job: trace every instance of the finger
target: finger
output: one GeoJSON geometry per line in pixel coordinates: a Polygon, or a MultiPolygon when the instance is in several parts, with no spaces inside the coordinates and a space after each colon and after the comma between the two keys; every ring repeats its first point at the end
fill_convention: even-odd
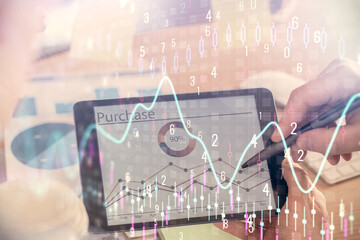
{"type": "MultiPolygon", "coordinates": [[[[291,94],[288,102],[285,107],[283,117],[280,119],[279,124],[281,130],[285,138],[290,135],[294,128],[294,125],[290,125],[294,122],[300,127],[302,125],[308,120],[308,112],[312,110],[318,110],[322,106],[330,102],[330,94],[319,94],[318,89],[324,89],[321,91],[331,92],[335,92],[334,84],[328,84],[324,88],[324,81],[321,77],[320,79],[315,79],[309,82],[294,90],[291,94]],[[331,87],[327,86],[330,85],[331,87]]],[[[278,142],[282,139],[277,128],[273,134],[271,139],[275,142],[278,142]]]]}
{"type": "MultiPolygon", "coordinates": [[[[315,209],[316,213],[315,222],[315,226],[321,226],[321,218],[316,216],[327,216],[326,205],[326,200],[323,194],[315,187],[308,194],[304,194],[299,188],[296,183],[295,178],[291,171],[290,166],[290,160],[285,159],[283,162],[282,166],[284,169],[284,177],[288,185],[288,196],[287,203],[282,208],[280,215],[280,219],[285,219],[285,214],[284,212],[287,207],[291,213],[295,212],[295,208],[297,212],[305,207],[307,209],[315,209]]],[[[313,184],[306,172],[299,164],[293,163],[294,170],[301,186],[304,190],[308,190],[313,184]]],[[[289,222],[289,224],[284,225],[284,220],[280,220],[280,224],[284,229],[294,230],[295,225],[293,221],[289,222]]],[[[307,216],[310,217],[309,211],[307,211],[307,216]]]]}
{"type": "Polygon", "coordinates": [[[330,164],[333,165],[337,165],[339,163],[340,159],[340,155],[336,154],[338,155],[334,155],[328,156],[328,157],[327,159],[330,164]]]}
{"type": "Polygon", "coordinates": [[[338,59],[340,58],[333,60],[318,76],[318,77],[322,77],[327,74],[335,70],[339,65],[343,64],[346,60],[338,59]]]}
{"type": "Polygon", "coordinates": [[[301,187],[306,190],[311,187],[311,181],[306,171],[298,164],[289,159],[284,159],[282,163],[283,173],[284,178],[287,183],[288,187],[288,195],[289,197],[300,198],[304,195],[303,194],[297,185],[295,178],[296,179],[297,179],[301,187]],[[295,175],[292,173],[290,165],[290,161],[293,167],[295,175]]]}
{"type": "Polygon", "coordinates": [[[334,135],[335,128],[322,128],[316,129],[306,132],[299,136],[296,143],[298,147],[304,150],[309,151],[313,151],[321,153],[325,155],[329,147],[330,147],[329,155],[333,155],[347,153],[357,151],[360,149],[359,142],[360,131],[360,127],[355,125],[348,125],[343,127],[345,130],[341,129],[334,138],[334,142],[331,146],[330,143],[334,135]],[[345,135],[341,135],[341,131],[345,131],[345,135]]]}
{"type": "Polygon", "coordinates": [[[360,109],[355,109],[355,110],[351,112],[346,115],[346,120],[347,124],[356,123],[360,122],[360,109]]]}
{"type": "MultiPolygon", "coordinates": [[[[326,70],[315,79],[294,90],[291,94],[288,102],[285,107],[283,117],[279,120],[279,125],[285,137],[286,137],[292,132],[291,123],[296,122],[300,126],[307,122],[308,115],[313,111],[318,111],[324,104],[332,105],[347,98],[358,91],[359,88],[358,77],[360,73],[359,69],[352,61],[346,60],[337,60],[330,64],[326,70]],[[338,78],[347,79],[347,83],[345,87],[338,78]]],[[[277,129],[275,130],[272,136],[272,141],[277,142],[281,141],[281,137],[277,129]]]]}
{"type": "Polygon", "coordinates": [[[337,123],[335,122],[330,123],[327,127],[328,128],[334,127],[334,129],[337,125],[337,123]]]}
{"type": "Polygon", "coordinates": [[[293,146],[292,145],[290,149],[291,151],[291,156],[293,161],[297,163],[298,163],[298,159],[300,158],[299,150],[301,149],[295,144],[293,146]]]}
{"type": "MultiPolygon", "coordinates": [[[[317,213],[324,213],[326,216],[326,200],[323,194],[315,187],[313,187],[312,191],[307,194],[304,194],[296,183],[295,178],[297,178],[300,185],[305,191],[311,188],[313,184],[306,171],[298,164],[292,162],[294,168],[295,176],[292,173],[290,167],[290,161],[292,161],[287,159],[283,161],[282,167],[284,168],[284,177],[287,183],[288,187],[288,209],[295,209],[295,200],[297,203],[297,209],[302,209],[304,205],[308,209],[312,208],[313,202],[313,198],[315,206],[317,213]]],[[[281,211],[281,214],[284,214],[284,211],[281,211]]],[[[283,208],[286,206],[284,204],[283,208]]]]}
{"type": "Polygon", "coordinates": [[[344,153],[346,154],[341,154],[341,157],[346,161],[348,161],[352,159],[352,153],[344,153]]]}
{"type": "Polygon", "coordinates": [[[301,149],[295,144],[292,146],[291,147],[291,153],[292,159],[295,161],[293,162],[299,163],[297,162],[302,162],[306,156],[307,152],[301,149]]]}

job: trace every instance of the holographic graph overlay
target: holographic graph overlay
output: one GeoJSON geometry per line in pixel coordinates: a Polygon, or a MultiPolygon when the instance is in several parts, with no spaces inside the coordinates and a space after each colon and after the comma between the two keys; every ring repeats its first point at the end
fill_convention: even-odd
{"type": "MultiPolygon", "coordinates": [[[[173,94],[180,119],[184,127],[185,132],[192,138],[196,139],[200,143],[204,150],[210,165],[213,174],[217,183],[223,190],[230,188],[232,183],[235,179],[237,172],[240,168],[242,162],[246,153],[252,145],[253,141],[249,142],[241,156],[237,164],[234,172],[229,182],[225,185],[222,184],[217,177],[215,168],[213,164],[213,161],[205,144],[200,138],[194,135],[187,129],[179,104],[175,90],[170,78],[165,75],[161,80],[158,89],[151,105],[147,107],[142,103],[136,104],[133,110],[130,118],[128,124],[124,133],[120,139],[114,137],[101,127],[94,124],[89,125],[85,131],[83,138],[81,140],[79,151],[80,159],[83,159],[85,147],[90,135],[91,131],[96,128],[98,132],[102,134],[110,140],[117,144],[120,144],[124,142],[130,130],[131,124],[137,109],[140,107],[148,111],[153,108],[159,95],[160,90],[163,84],[166,82],[168,83],[171,89],[173,94]]],[[[291,170],[298,188],[305,194],[311,192],[314,188],[319,179],[321,173],[336,137],[348,111],[350,106],[356,99],[360,97],[360,92],[352,96],[348,102],[336,127],[331,140],[325,154],[319,170],[312,184],[309,188],[305,190],[300,184],[291,161],[289,161],[291,170]]],[[[256,137],[255,141],[258,141],[267,130],[267,129],[273,125],[277,128],[280,134],[284,148],[284,149],[288,149],[282,130],[276,122],[273,121],[268,123],[262,131],[256,137]]],[[[290,154],[286,154],[289,158],[290,154]]]]}

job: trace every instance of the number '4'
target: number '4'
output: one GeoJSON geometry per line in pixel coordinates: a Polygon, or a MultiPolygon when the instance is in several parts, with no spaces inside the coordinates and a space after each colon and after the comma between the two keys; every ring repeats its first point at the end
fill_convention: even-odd
{"type": "Polygon", "coordinates": [[[214,78],[218,77],[217,76],[216,66],[214,66],[211,72],[211,74],[213,77],[214,78]]]}
{"type": "Polygon", "coordinates": [[[251,139],[251,144],[255,145],[254,146],[255,149],[257,145],[256,136],[256,134],[254,134],[252,140],[251,139]]]}
{"type": "Polygon", "coordinates": [[[263,192],[266,193],[266,196],[270,195],[269,194],[269,187],[268,183],[266,183],[263,189],[263,192]]]}

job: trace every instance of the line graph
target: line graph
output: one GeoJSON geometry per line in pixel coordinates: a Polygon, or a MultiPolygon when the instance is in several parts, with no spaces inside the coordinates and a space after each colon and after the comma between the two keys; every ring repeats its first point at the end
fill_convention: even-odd
{"type": "MultiPolygon", "coordinates": [[[[107,208],[114,204],[116,202],[120,201],[120,200],[130,196],[138,197],[142,199],[144,199],[144,197],[150,195],[147,193],[143,196],[133,194],[129,191],[133,191],[141,193],[144,190],[138,189],[136,189],[128,188],[129,192],[128,193],[121,196],[117,199],[115,199],[120,193],[122,191],[117,192],[108,202],[107,200],[106,206],[107,208]]],[[[197,180],[194,180],[194,185],[196,184],[208,189],[211,191],[216,190],[217,185],[213,186],[209,186],[197,180]]],[[[267,179],[250,187],[246,188],[242,187],[238,185],[237,186],[243,190],[249,191],[262,184],[269,181],[271,179],[267,179]]],[[[155,189],[151,190],[151,193],[156,192],[154,191],[163,191],[171,193],[174,193],[174,190],[164,189],[166,188],[160,188],[166,186],[161,186],[156,190],[155,189]]],[[[187,189],[191,187],[191,184],[188,184],[187,186],[183,188],[181,192],[185,192],[187,189]]],[[[253,177],[259,173],[260,172],[258,172],[247,178],[253,177]]],[[[224,181],[222,181],[222,183],[229,182],[228,178],[224,181]]],[[[241,183],[247,180],[248,179],[244,179],[241,183]]],[[[125,190],[125,186],[123,186],[123,190],[125,190]]]]}
{"type": "MultiPolygon", "coordinates": [[[[164,76],[160,82],[153,100],[150,106],[146,106],[142,103],[138,103],[134,107],[125,131],[120,139],[114,137],[103,128],[95,124],[90,124],[86,129],[80,143],[79,150],[80,162],[83,158],[86,144],[90,136],[91,132],[95,129],[97,130],[107,138],[116,144],[120,144],[124,142],[129,132],[136,110],[140,107],[149,112],[155,105],[160,93],[160,91],[164,83],[168,83],[171,89],[179,116],[180,120],[184,127],[183,129],[187,134],[190,137],[197,140],[203,148],[209,162],[213,174],[218,185],[224,190],[230,188],[240,167],[244,157],[252,144],[251,140],[241,155],[230,180],[226,185],[223,185],[216,176],[216,171],[213,164],[213,161],[205,144],[198,136],[194,135],[187,129],[177,97],[176,92],[171,80],[168,76],[164,76]]],[[[313,190],[317,183],[333,144],[350,106],[358,98],[360,98],[360,92],[352,96],[348,102],[338,122],[323,159],[319,170],[312,184],[308,189],[304,189],[300,184],[294,169],[292,161],[289,161],[290,167],[296,183],[299,189],[306,194],[313,190]]],[[[288,149],[283,133],[278,123],[271,121],[264,128],[256,137],[256,141],[260,139],[267,129],[273,125],[278,129],[285,149],[288,149]]]]}
{"type": "MultiPolygon", "coordinates": [[[[144,196],[140,196],[135,194],[129,193],[119,197],[118,199],[114,199],[119,195],[120,195],[120,192],[117,192],[117,194],[113,196],[114,197],[110,199],[106,205],[106,209],[107,208],[111,206],[115,203],[126,197],[135,196],[133,197],[138,197],[142,199],[144,198],[144,196]]],[[[195,184],[201,185],[207,188],[211,191],[216,190],[216,186],[208,186],[198,181],[194,181],[194,185],[195,184]]],[[[267,179],[257,184],[246,189],[239,187],[242,188],[244,190],[250,190],[260,185],[269,181],[271,179],[267,179]]],[[[158,190],[153,189],[151,192],[152,193],[156,191],[163,191],[171,193],[175,192],[174,191],[158,187],[158,190]]],[[[184,188],[183,191],[185,191],[191,186],[190,184],[184,188]]],[[[149,196],[149,194],[147,192],[145,196],[149,196]]],[[[129,190],[135,190],[137,191],[136,189],[130,189],[129,187],[129,190]]],[[[142,190],[139,191],[140,193],[142,190]]],[[[223,181],[226,182],[228,181],[223,181]]]]}
{"type": "MultiPolygon", "coordinates": [[[[187,179],[180,183],[176,184],[177,188],[178,188],[185,184],[189,182],[193,179],[194,184],[203,185],[203,187],[212,190],[216,189],[217,185],[211,186],[204,183],[200,182],[197,178],[204,175],[204,171],[199,172],[201,173],[195,175],[187,179]]],[[[254,188],[261,184],[270,180],[271,179],[266,179],[266,180],[251,187],[246,188],[241,186],[240,185],[261,172],[268,171],[264,169],[260,170],[262,171],[257,171],[253,174],[250,175],[243,179],[232,182],[232,185],[237,186],[244,190],[249,191],[254,188]]],[[[178,166],[171,162],[146,179],[141,181],[131,180],[126,184],[134,183],[132,184],[140,184],[142,187],[144,182],[148,182],[152,178],[163,171],[172,166],[181,170],[184,171],[185,169],[178,166]]],[[[117,191],[115,195],[111,198],[110,198],[113,194],[115,190],[119,185],[119,183],[124,182],[120,178],[105,199],[107,207],[113,204],[112,200],[119,195],[121,191],[117,191]]],[[[162,185],[155,181],[153,184],[157,186],[159,184],[158,190],[166,191],[172,193],[177,190],[172,186],[162,185]],[[167,189],[161,189],[163,188],[169,188],[167,189]]],[[[194,169],[208,165],[208,162],[199,166],[194,166],[196,167],[189,168],[189,170],[194,169]]],[[[191,183],[185,186],[181,191],[186,191],[192,185],[191,183]]],[[[223,163],[229,166],[229,164],[223,161],[216,160],[214,163],[217,162],[223,163]]],[[[225,176],[225,180],[221,183],[229,182],[231,180],[225,176]]],[[[254,166],[247,168],[243,170],[245,171],[252,168],[256,168],[258,166],[254,166]]],[[[211,172],[211,168],[207,168],[205,172],[211,172]]],[[[128,187],[128,192],[132,190],[138,190],[128,187]]],[[[129,195],[125,195],[116,200],[117,201],[129,195]]],[[[222,174],[217,172],[217,178],[222,174]]],[[[122,190],[127,190],[124,185],[122,190]]],[[[142,189],[139,189],[139,193],[143,191],[142,189]]],[[[235,168],[231,164],[230,167],[235,168]]],[[[131,192],[130,195],[134,195],[131,192]]],[[[151,192],[156,191],[155,189],[151,192]]],[[[137,197],[136,195],[133,196],[137,197]]]]}

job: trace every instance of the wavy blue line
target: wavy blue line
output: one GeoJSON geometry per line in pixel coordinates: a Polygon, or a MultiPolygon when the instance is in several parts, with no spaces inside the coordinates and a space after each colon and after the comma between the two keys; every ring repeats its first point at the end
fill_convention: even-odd
{"type": "MultiPolygon", "coordinates": [[[[251,146],[252,145],[252,141],[247,145],[238,162],[234,172],[230,180],[227,185],[222,185],[218,178],[210,156],[205,144],[201,139],[191,133],[187,128],[180,108],[175,90],[173,85],[169,77],[164,76],[161,80],[152,103],[148,108],[142,103],[136,104],[131,114],[129,122],[125,131],[123,135],[120,139],[116,139],[107,132],[100,126],[96,126],[96,124],[89,125],[85,131],[84,135],[81,140],[79,150],[80,160],[82,160],[83,154],[85,150],[85,146],[89,138],[91,131],[96,128],[98,131],[110,140],[117,144],[120,144],[124,142],[129,132],[135,112],[140,107],[148,111],[153,108],[159,95],[161,88],[165,81],[169,81],[168,82],[171,88],[180,118],[186,132],[189,136],[197,140],[202,146],[207,156],[213,174],[217,182],[221,188],[225,190],[229,188],[234,180],[237,173],[240,168],[241,163],[245,155],[251,146]]],[[[292,161],[289,161],[291,170],[298,188],[304,193],[308,193],[312,191],[316,184],[318,180],[323,169],[325,163],[337,134],[347,112],[352,103],[358,98],[360,98],[360,92],[351,97],[346,106],[341,116],[328,147],[323,159],[319,170],[310,188],[306,190],[302,188],[300,184],[296,174],[294,170],[292,161]]],[[[275,125],[279,132],[285,149],[288,149],[285,139],[279,125],[273,121],[268,123],[258,136],[256,138],[256,142],[262,136],[271,125],[275,125]]]]}

